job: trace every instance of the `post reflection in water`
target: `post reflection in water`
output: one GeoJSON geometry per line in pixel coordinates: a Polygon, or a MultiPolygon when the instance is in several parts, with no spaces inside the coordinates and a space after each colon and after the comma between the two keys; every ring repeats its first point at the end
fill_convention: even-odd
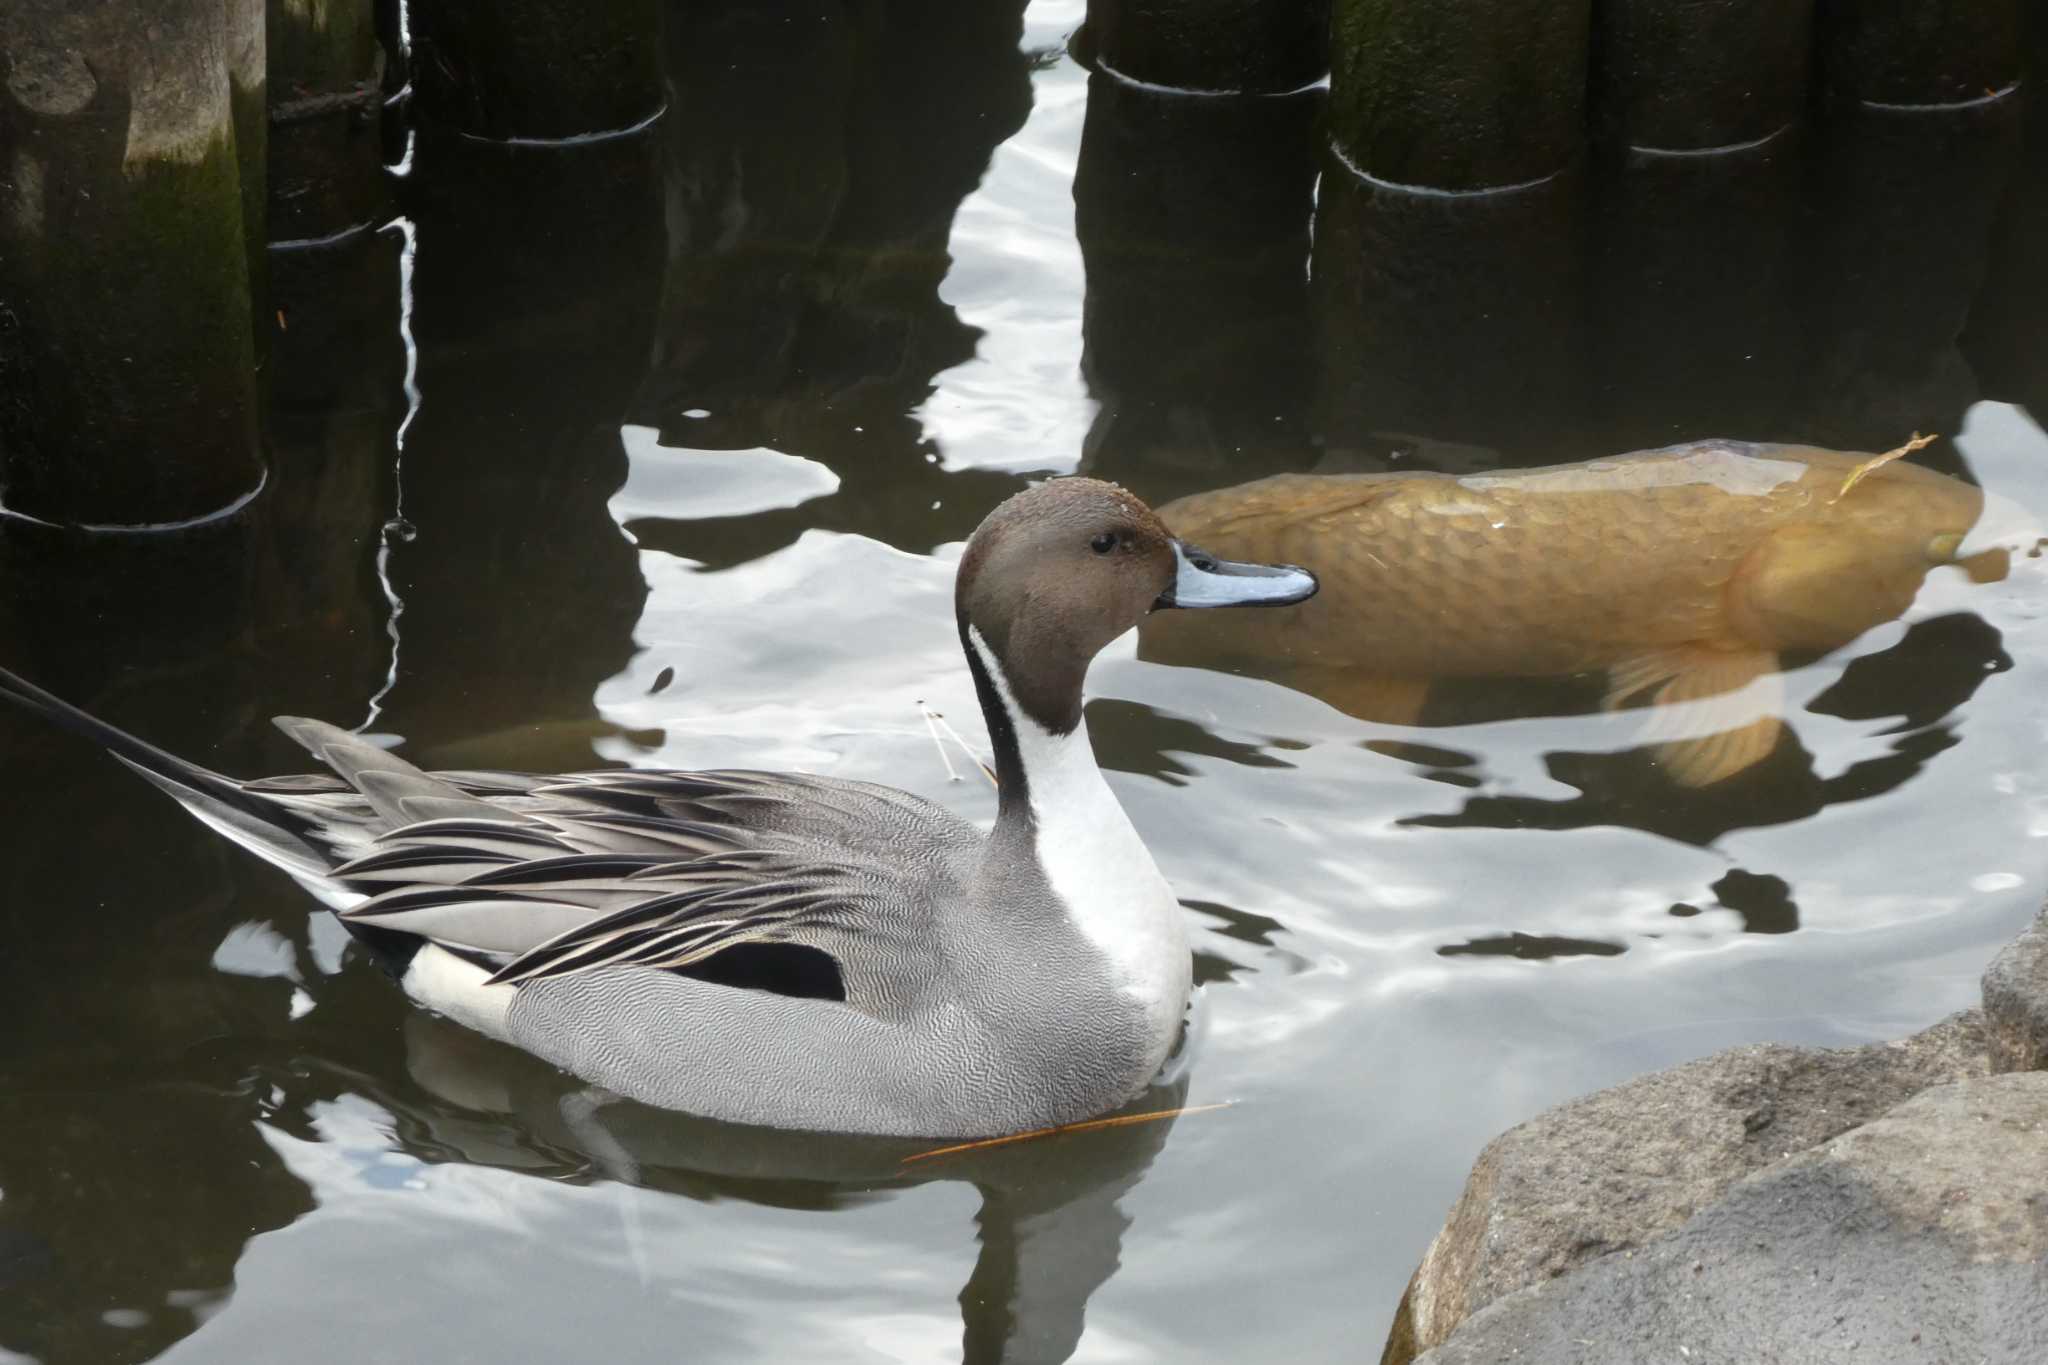
{"type": "Polygon", "coordinates": [[[968,535],[988,507],[1023,485],[1013,474],[944,470],[916,415],[939,372],[972,358],[977,336],[940,297],[954,210],[979,181],[996,146],[1016,131],[1030,106],[1029,59],[1019,48],[1021,3],[963,5],[921,0],[852,9],[830,1],[768,11],[746,4],[693,5],[671,25],[669,48],[680,105],[660,132],[669,189],[669,252],[658,354],[634,401],[635,420],[659,431],[661,444],[696,449],[801,451],[839,476],[838,489],[794,510],[736,521],[700,517],[683,529],[653,517],[630,526],[639,541],[719,568],[760,555],[811,527],[853,532],[916,551],[968,535]]]}
{"type": "Polygon", "coordinates": [[[1310,338],[1305,263],[1315,180],[1314,130],[1323,91],[1232,99],[1194,97],[1137,84],[1098,68],[1089,78],[1086,116],[1074,179],[1075,229],[1088,277],[1082,369],[1100,406],[1083,450],[1083,472],[1128,483],[1156,503],[1177,493],[1287,465],[1306,439],[1310,338]]]}
{"type": "MultiPolygon", "coordinates": [[[[662,245],[662,183],[654,146],[643,136],[562,148],[503,147],[443,132],[421,138],[407,187],[417,246],[412,317],[421,401],[407,429],[400,476],[404,522],[391,551],[387,574],[399,608],[394,679],[375,725],[408,736],[432,762],[435,744],[504,732],[532,720],[594,720],[590,696],[632,652],[631,631],[646,591],[605,504],[626,473],[618,429],[652,346],[662,245]]],[[[521,760],[541,768],[588,762],[588,735],[571,732],[556,746],[528,746],[521,760]]]]}
{"type": "MultiPolygon", "coordinates": [[[[1107,776],[1187,905],[1201,990],[1180,1071],[1132,1108],[1242,1101],[1231,1110],[904,1164],[905,1146],[742,1130],[604,1100],[547,1067],[412,1009],[287,878],[240,857],[117,767],[0,714],[9,886],[0,911],[0,1349],[45,1361],[466,1355],[721,1359],[1333,1358],[1376,1336],[1482,1141],[1553,1101],[1734,1042],[1894,1037],[1968,1001],[1977,969],[2040,903],[2048,792],[2026,762],[2042,731],[2045,436],[2017,402],[2040,401],[2041,100],[2016,163],[2017,98],[1957,109],[1837,109],[1748,147],[1677,157],[1602,145],[1544,182],[1498,193],[1422,194],[1369,180],[1319,148],[1318,94],[1176,97],[1065,55],[1080,3],[715,3],[665,7],[666,113],[632,137],[510,148],[425,124],[392,196],[418,248],[402,276],[396,231],[271,265],[290,328],[271,340],[270,485],[244,518],[175,538],[112,539],[0,520],[0,660],[173,751],[242,775],[304,765],[265,721],[276,711],[362,719],[424,765],[578,770],[607,764],[785,766],[893,783],[985,821],[994,797],[953,749],[949,782],[919,701],[981,740],[952,622],[950,544],[1027,477],[1079,467],[1126,483],[1216,552],[1236,550],[1252,480],[1345,476],[1367,492],[1428,485],[1467,503],[1413,518],[1469,538],[1445,563],[1474,565],[1513,531],[1530,536],[1493,583],[1375,580],[1342,630],[1167,667],[1160,633],[1095,665],[1088,716],[1107,776]],[[1725,455],[1770,489],[1616,485],[1606,510],[1531,514],[1553,470],[1643,447],[1720,439],[1887,451],[1921,430],[1951,438],[1857,479],[1823,452],[1725,455]],[[1694,613],[1749,630],[1749,689],[1683,688],[1677,603],[1715,579],[1705,566],[1782,590],[1694,613]],[[1643,723],[1666,712],[1688,727],[1653,744],[1752,734],[1682,781],[1643,753],[1643,723]],[[1796,489],[1838,512],[1912,507],[1773,541],[1751,513],[1796,489]],[[1605,694],[1631,681],[1691,702],[1602,714],[1605,694]],[[1791,734],[1765,749],[1756,709],[1775,678],[1791,734]],[[408,304],[419,400],[398,459],[408,304]],[[1398,654],[1493,650],[1453,671],[1398,654]],[[1608,654],[1570,653],[1574,626],[1597,626],[1608,654]],[[378,530],[402,506],[382,581],[378,530]]],[[[1287,554],[1324,571],[1324,611],[1421,542],[1380,526],[1345,553],[1317,529],[1287,554]]]]}

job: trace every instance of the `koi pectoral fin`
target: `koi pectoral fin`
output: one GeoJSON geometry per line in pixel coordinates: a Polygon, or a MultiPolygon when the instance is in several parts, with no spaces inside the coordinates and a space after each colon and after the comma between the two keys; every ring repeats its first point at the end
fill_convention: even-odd
{"type": "Polygon", "coordinates": [[[1783,731],[1784,696],[1778,656],[1772,651],[1719,649],[1703,645],[1686,645],[1651,651],[1613,666],[1603,706],[1615,711],[1643,696],[1650,704],[1641,740],[1654,746],[1657,762],[1677,784],[1697,788],[1716,784],[1752,767],[1771,754],[1783,731]]]}

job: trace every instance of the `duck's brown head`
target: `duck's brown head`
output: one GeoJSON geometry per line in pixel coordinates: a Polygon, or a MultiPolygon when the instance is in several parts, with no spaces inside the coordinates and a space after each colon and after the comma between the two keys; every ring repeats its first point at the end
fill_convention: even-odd
{"type": "Polygon", "coordinates": [[[1081,719],[1081,684],[1093,655],[1157,608],[1287,605],[1313,596],[1318,581],[1304,568],[1228,563],[1179,541],[1149,506],[1113,483],[1074,477],[1054,479],[1012,496],[989,514],[969,540],[956,577],[956,614],[971,661],[984,648],[1018,709],[1052,735],[1070,732],[1081,719]]]}

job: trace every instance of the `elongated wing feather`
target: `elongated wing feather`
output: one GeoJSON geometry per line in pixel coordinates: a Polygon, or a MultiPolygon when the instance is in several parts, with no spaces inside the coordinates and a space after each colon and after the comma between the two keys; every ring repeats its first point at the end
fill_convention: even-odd
{"type": "Polygon", "coordinates": [[[734,862],[714,855],[631,885],[638,898],[543,941],[502,968],[492,980],[512,983],[611,965],[686,967],[742,942],[794,943],[843,953],[845,931],[871,907],[859,873],[848,866],[794,859],[734,862]]]}
{"type": "MultiPolygon", "coordinates": [[[[791,944],[823,951],[837,964],[849,1003],[879,1009],[908,997],[932,955],[931,908],[961,894],[980,839],[970,826],[907,794],[865,784],[774,774],[621,771],[521,780],[502,774],[424,774],[489,812],[420,819],[375,830],[360,855],[335,867],[331,876],[368,898],[341,913],[352,923],[416,934],[494,964],[493,982],[516,983],[615,966],[687,969],[740,944],[791,944]]],[[[325,787],[294,788],[283,800],[337,801],[325,787]]],[[[417,787],[397,799],[425,812],[441,805],[417,787]]]]}

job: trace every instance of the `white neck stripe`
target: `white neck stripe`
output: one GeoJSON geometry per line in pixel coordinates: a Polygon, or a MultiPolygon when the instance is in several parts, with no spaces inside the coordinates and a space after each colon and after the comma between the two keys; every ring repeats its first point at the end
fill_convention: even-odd
{"type": "Polygon", "coordinates": [[[1018,708],[1002,669],[978,629],[969,624],[968,639],[1010,721],[1024,775],[1034,832],[1034,853],[1049,886],[1081,933],[1107,957],[1131,995],[1143,1005],[1157,1037],[1169,1041],[1179,1024],[1189,989],[1190,957],[1181,907],[1099,770],[1084,720],[1068,733],[1055,736],[1018,708]]]}

